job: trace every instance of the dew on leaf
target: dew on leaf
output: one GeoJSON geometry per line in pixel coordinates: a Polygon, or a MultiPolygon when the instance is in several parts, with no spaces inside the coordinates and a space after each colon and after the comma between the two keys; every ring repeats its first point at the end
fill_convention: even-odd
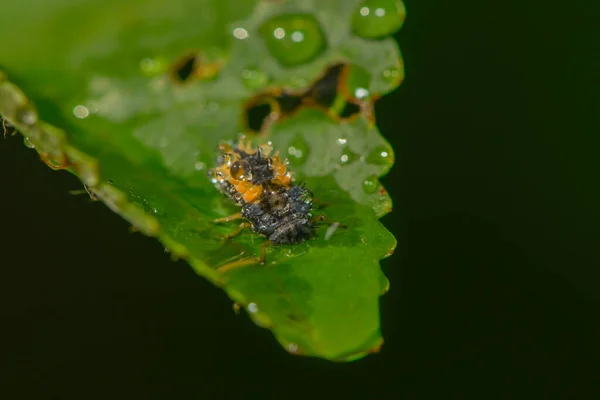
{"type": "Polygon", "coordinates": [[[36,112],[32,109],[28,108],[25,108],[18,111],[16,117],[18,121],[26,125],[32,125],[36,123],[38,119],[38,116],[36,112]]]}
{"type": "Polygon", "coordinates": [[[299,135],[289,143],[287,151],[291,159],[295,165],[299,165],[303,164],[306,160],[308,156],[309,152],[309,148],[303,136],[299,135]]]}
{"type": "Polygon", "coordinates": [[[84,119],[88,117],[90,113],[89,109],[86,107],[82,105],[78,105],[74,107],[73,112],[74,116],[79,119],[84,119]]]}
{"type": "Polygon", "coordinates": [[[233,30],[233,35],[236,39],[243,40],[248,38],[249,36],[247,30],[241,27],[238,27],[233,30]]]}
{"type": "Polygon", "coordinates": [[[299,348],[297,344],[293,343],[288,343],[287,348],[287,349],[290,353],[295,354],[299,352],[299,348]]]}
{"type": "Polygon", "coordinates": [[[346,165],[351,163],[359,159],[358,155],[348,150],[347,150],[340,156],[340,161],[342,165],[346,165]]]}
{"type": "Polygon", "coordinates": [[[365,193],[370,194],[375,193],[378,187],[379,186],[378,181],[376,176],[372,176],[367,178],[363,181],[363,189],[365,193]]]}
{"type": "Polygon", "coordinates": [[[382,72],[382,76],[385,81],[391,85],[397,85],[402,81],[403,77],[403,72],[401,68],[397,67],[390,67],[392,68],[387,68],[382,72]]]}
{"type": "Polygon", "coordinates": [[[363,100],[370,95],[369,89],[371,77],[369,73],[364,69],[356,65],[352,65],[352,66],[348,68],[348,73],[345,80],[344,85],[345,93],[350,99],[354,99],[363,100]]]}
{"type": "Polygon", "coordinates": [[[288,66],[292,66],[309,62],[325,49],[326,45],[324,34],[318,21],[311,14],[284,14],[272,18],[263,23],[259,29],[259,31],[267,47],[272,55],[283,65],[288,66]]]}
{"type": "Polygon", "coordinates": [[[264,71],[254,68],[247,68],[242,71],[242,79],[245,86],[249,89],[254,90],[262,88],[269,82],[269,77],[264,71]]]}
{"type": "Polygon", "coordinates": [[[353,15],[352,24],[353,31],[356,35],[367,38],[379,38],[390,35],[398,30],[403,24],[405,17],[405,8],[401,0],[367,0],[358,6],[353,15]]]}
{"type": "Polygon", "coordinates": [[[392,153],[390,148],[382,145],[383,146],[378,146],[370,152],[366,159],[367,163],[381,165],[391,164],[393,161],[392,153]]]}
{"type": "Polygon", "coordinates": [[[162,216],[165,214],[163,205],[152,201],[147,201],[146,204],[152,214],[158,216],[162,216]]]}
{"type": "Polygon", "coordinates": [[[25,146],[28,148],[32,148],[31,149],[35,148],[35,147],[27,137],[24,137],[23,141],[25,146]]]}

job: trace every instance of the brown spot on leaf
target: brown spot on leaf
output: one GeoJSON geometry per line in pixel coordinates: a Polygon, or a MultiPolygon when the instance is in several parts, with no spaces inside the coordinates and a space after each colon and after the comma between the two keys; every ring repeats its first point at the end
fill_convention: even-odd
{"type": "Polygon", "coordinates": [[[170,72],[171,77],[174,82],[180,84],[186,83],[195,79],[201,80],[205,80],[213,78],[217,75],[223,66],[223,62],[219,61],[214,61],[210,62],[204,60],[199,52],[188,52],[174,63],[170,72]]]}

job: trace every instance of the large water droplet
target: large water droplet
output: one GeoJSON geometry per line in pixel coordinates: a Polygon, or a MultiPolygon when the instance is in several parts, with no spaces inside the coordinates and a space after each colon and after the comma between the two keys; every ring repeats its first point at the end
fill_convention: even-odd
{"type": "Polygon", "coordinates": [[[384,165],[389,164],[393,162],[393,156],[390,148],[386,146],[382,145],[383,146],[378,146],[370,152],[366,159],[367,162],[371,164],[384,165]]]}
{"type": "Polygon", "coordinates": [[[363,182],[363,189],[365,193],[370,194],[375,193],[377,190],[379,185],[378,180],[376,176],[371,176],[366,178],[363,182]]]}
{"type": "Polygon", "coordinates": [[[354,33],[359,36],[367,38],[380,38],[391,34],[398,30],[403,24],[405,17],[405,7],[401,0],[366,0],[356,9],[353,15],[352,26],[354,33]]]}
{"type": "Polygon", "coordinates": [[[311,14],[303,14],[297,15],[291,14],[277,16],[263,23],[259,29],[267,47],[273,56],[283,65],[291,66],[305,63],[311,60],[324,50],[326,46],[325,38],[319,23],[311,14]]]}
{"type": "Polygon", "coordinates": [[[263,88],[269,81],[269,76],[265,72],[255,68],[247,68],[242,71],[242,79],[245,86],[249,89],[254,90],[263,88]]]}
{"type": "Polygon", "coordinates": [[[291,161],[295,165],[299,165],[303,164],[306,160],[309,153],[309,149],[308,145],[302,135],[299,135],[293,140],[289,143],[288,147],[287,152],[291,161]]]}

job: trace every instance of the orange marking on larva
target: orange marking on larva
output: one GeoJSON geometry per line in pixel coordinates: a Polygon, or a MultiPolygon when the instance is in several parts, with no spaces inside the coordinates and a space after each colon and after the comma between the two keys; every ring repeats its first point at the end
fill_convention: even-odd
{"type": "Polygon", "coordinates": [[[286,171],[286,169],[285,165],[281,164],[274,166],[274,172],[276,176],[285,175],[286,171]]]}
{"type": "Polygon", "coordinates": [[[246,192],[243,196],[243,200],[247,203],[251,203],[255,201],[262,193],[262,187],[258,186],[256,186],[246,192]]]}
{"type": "Polygon", "coordinates": [[[245,152],[245,153],[252,154],[256,153],[256,152],[255,148],[254,150],[251,143],[245,136],[241,136],[238,142],[238,149],[245,152]]]}
{"type": "Polygon", "coordinates": [[[291,184],[291,178],[287,175],[283,175],[273,179],[273,182],[282,186],[289,187],[291,184]]]}
{"type": "Polygon", "coordinates": [[[251,182],[242,181],[231,178],[230,178],[229,182],[234,186],[236,191],[243,194],[250,190],[254,187],[251,182]]]}

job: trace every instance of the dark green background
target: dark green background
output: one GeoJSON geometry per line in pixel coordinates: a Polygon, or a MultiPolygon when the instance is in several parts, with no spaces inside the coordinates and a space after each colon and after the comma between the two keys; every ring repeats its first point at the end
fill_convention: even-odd
{"type": "Polygon", "coordinates": [[[184,262],[173,263],[156,240],[128,232],[128,224],[101,204],[67,192],[81,187],[71,174],[49,170],[18,136],[0,141],[0,389],[2,398],[62,399],[67,398],[189,399],[194,398],[282,398],[291,397],[440,399],[464,396],[486,399],[508,394],[512,398],[585,398],[598,388],[599,357],[600,199],[600,15],[592,2],[474,1],[407,1],[408,20],[397,36],[404,55],[407,79],[397,91],[379,101],[376,112],[380,129],[396,150],[397,162],[383,182],[395,201],[394,211],[383,220],[399,241],[396,253],[381,263],[391,282],[391,291],[381,299],[383,333],[386,341],[381,353],[353,363],[339,364],[287,355],[267,330],[255,327],[243,313],[235,317],[226,294],[195,275],[184,262]]]}

